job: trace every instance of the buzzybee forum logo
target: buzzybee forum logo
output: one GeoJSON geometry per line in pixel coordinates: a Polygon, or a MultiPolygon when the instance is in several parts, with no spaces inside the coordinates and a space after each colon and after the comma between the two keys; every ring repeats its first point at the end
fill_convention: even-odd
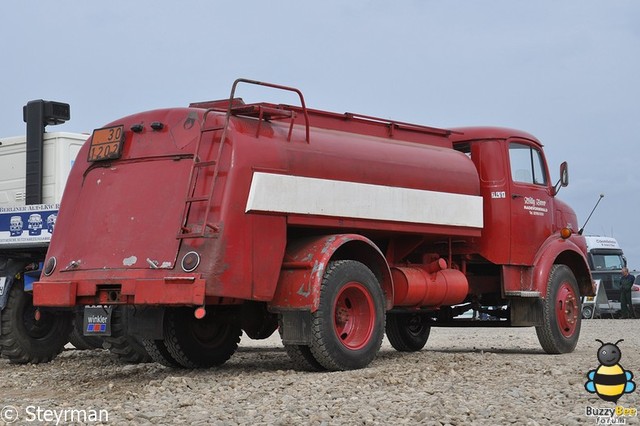
{"type": "Polygon", "coordinates": [[[601,400],[615,403],[616,407],[586,407],[585,415],[596,419],[596,424],[626,424],[626,417],[637,417],[637,408],[617,405],[617,401],[626,393],[632,393],[636,388],[632,372],[624,369],[620,363],[622,354],[618,344],[624,340],[619,340],[615,343],[606,343],[596,338],[601,345],[597,352],[597,357],[600,364],[597,368],[587,373],[587,381],[584,386],[588,393],[596,393],[601,400]]]}
{"type": "Polygon", "coordinates": [[[602,400],[617,403],[618,399],[625,393],[632,393],[635,389],[635,383],[632,381],[633,373],[624,369],[619,363],[621,359],[622,354],[620,349],[617,345],[625,339],[620,339],[615,344],[611,343],[605,343],[598,339],[596,339],[601,345],[597,353],[597,357],[600,365],[597,369],[591,370],[587,373],[588,380],[585,384],[585,389],[590,393],[596,393],[602,400]]]}

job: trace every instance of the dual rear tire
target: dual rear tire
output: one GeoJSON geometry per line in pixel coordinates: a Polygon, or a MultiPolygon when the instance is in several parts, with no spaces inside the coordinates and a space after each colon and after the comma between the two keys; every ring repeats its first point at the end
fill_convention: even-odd
{"type": "Polygon", "coordinates": [[[285,345],[288,354],[296,366],[309,370],[349,370],[363,368],[370,364],[378,353],[384,336],[385,324],[385,301],[383,292],[374,274],[362,263],[351,260],[341,260],[328,263],[321,285],[318,309],[312,313],[311,324],[311,341],[309,345],[285,345]]]}
{"type": "Polygon", "coordinates": [[[224,316],[219,316],[214,312],[208,313],[203,319],[196,319],[193,314],[193,310],[188,308],[174,308],[166,310],[163,326],[165,340],[146,340],[142,343],[153,360],[165,366],[180,368],[209,368],[224,364],[237,350],[242,331],[236,321],[227,320],[224,316]]]}

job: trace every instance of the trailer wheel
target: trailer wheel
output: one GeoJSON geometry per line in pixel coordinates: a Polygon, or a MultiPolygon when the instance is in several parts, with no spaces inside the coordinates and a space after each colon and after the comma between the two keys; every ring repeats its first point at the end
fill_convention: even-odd
{"type": "Polygon", "coordinates": [[[421,350],[425,345],[430,334],[430,327],[427,322],[427,316],[417,313],[388,313],[386,320],[386,334],[391,344],[397,351],[406,352],[412,352],[421,350]]]}
{"type": "Polygon", "coordinates": [[[104,348],[108,349],[113,354],[120,360],[127,363],[133,364],[150,362],[151,358],[141,341],[136,337],[128,333],[128,323],[126,307],[122,306],[114,306],[111,318],[111,336],[104,337],[104,348]]]}
{"type": "Polygon", "coordinates": [[[366,367],[375,357],[381,345],[384,334],[385,321],[384,296],[381,288],[372,271],[360,262],[348,260],[329,262],[321,285],[319,307],[312,315],[312,338],[310,348],[311,352],[320,365],[329,370],[348,370],[366,367]]]}
{"type": "Polygon", "coordinates": [[[582,318],[586,319],[590,319],[593,317],[593,313],[594,309],[592,305],[587,305],[582,307],[582,318]]]}
{"type": "Polygon", "coordinates": [[[549,277],[546,296],[543,307],[543,325],[536,327],[537,336],[542,347],[549,354],[567,353],[574,350],[580,334],[581,320],[580,298],[576,279],[572,272],[567,266],[557,264],[552,267],[549,277]]]}
{"type": "Polygon", "coordinates": [[[202,319],[196,319],[191,309],[185,308],[167,309],[165,320],[165,338],[164,342],[169,352],[178,364],[187,368],[207,368],[224,364],[236,351],[242,332],[240,325],[217,317],[214,313],[210,313],[202,319]]]}
{"type": "Polygon", "coordinates": [[[149,340],[145,339],[142,342],[147,352],[150,356],[153,361],[165,366],[169,367],[180,368],[182,367],[171,354],[167,348],[165,344],[164,340],[149,340]]]}
{"type": "Polygon", "coordinates": [[[40,309],[40,319],[35,320],[35,310],[31,293],[24,292],[22,282],[15,282],[11,287],[6,307],[2,313],[0,327],[0,351],[3,357],[8,358],[10,362],[16,364],[49,362],[59,354],[68,341],[72,325],[72,313],[65,311],[55,311],[40,309]]]}

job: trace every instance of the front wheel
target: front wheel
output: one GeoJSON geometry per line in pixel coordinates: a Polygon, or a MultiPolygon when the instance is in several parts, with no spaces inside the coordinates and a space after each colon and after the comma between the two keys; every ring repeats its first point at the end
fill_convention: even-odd
{"type": "Polygon", "coordinates": [[[543,307],[543,325],[536,327],[536,332],[542,348],[549,354],[556,354],[572,352],[575,348],[580,334],[581,320],[580,298],[576,279],[573,273],[567,266],[557,264],[552,267],[549,277],[546,296],[543,307]]]}
{"type": "Polygon", "coordinates": [[[318,310],[312,314],[312,338],[309,348],[311,353],[320,365],[329,370],[348,370],[366,367],[375,357],[381,345],[384,334],[385,322],[384,297],[382,290],[376,278],[369,268],[357,261],[343,260],[329,263],[321,285],[318,310]]]}
{"type": "Polygon", "coordinates": [[[3,357],[8,358],[10,362],[20,364],[49,362],[59,354],[68,341],[72,326],[72,313],[65,311],[53,311],[42,308],[37,316],[33,303],[32,294],[24,292],[22,282],[16,282],[11,286],[6,306],[2,313],[0,327],[0,351],[3,357]]]}

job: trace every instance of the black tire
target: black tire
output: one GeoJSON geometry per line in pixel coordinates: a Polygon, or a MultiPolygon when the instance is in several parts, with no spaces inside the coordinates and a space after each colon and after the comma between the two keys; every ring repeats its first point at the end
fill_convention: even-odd
{"type": "Polygon", "coordinates": [[[187,368],[207,368],[222,365],[234,354],[238,347],[242,331],[239,325],[230,320],[225,321],[224,318],[216,317],[215,313],[210,313],[201,319],[196,319],[193,314],[193,310],[188,308],[167,309],[164,325],[165,345],[173,359],[180,365],[187,368]]]}
{"type": "Polygon", "coordinates": [[[294,345],[284,344],[285,350],[291,361],[295,370],[302,371],[309,371],[313,372],[318,371],[324,371],[327,369],[316,360],[314,356],[311,352],[310,347],[305,345],[294,345]]]}
{"type": "Polygon", "coordinates": [[[388,313],[386,319],[386,334],[391,344],[397,351],[408,352],[420,351],[425,345],[430,334],[430,327],[427,322],[428,317],[422,314],[416,313],[388,313]]]}
{"type": "Polygon", "coordinates": [[[594,305],[586,305],[582,307],[582,318],[585,319],[589,319],[593,318],[594,305]]]}
{"type": "Polygon", "coordinates": [[[17,364],[49,362],[59,354],[68,341],[72,326],[72,313],[68,311],[54,311],[40,308],[40,319],[36,321],[32,295],[23,291],[23,282],[15,281],[11,288],[6,306],[1,315],[0,332],[0,351],[4,357],[17,364]]]}
{"type": "Polygon", "coordinates": [[[85,336],[83,333],[83,310],[75,311],[72,322],[73,324],[72,330],[69,336],[69,341],[77,350],[85,350],[102,349],[104,341],[102,337],[92,336],[85,336]]]}
{"type": "Polygon", "coordinates": [[[142,342],[147,352],[150,356],[153,361],[165,366],[175,368],[182,368],[182,364],[181,366],[170,353],[165,344],[163,340],[149,340],[145,339],[142,342]]]}
{"type": "Polygon", "coordinates": [[[384,336],[385,322],[385,302],[382,290],[374,274],[362,263],[350,260],[340,260],[329,263],[321,284],[319,306],[316,312],[312,313],[312,338],[310,346],[310,352],[320,365],[329,370],[349,370],[363,368],[369,365],[378,353],[384,336]]]}
{"type": "MultiPolygon", "coordinates": [[[[322,371],[326,370],[314,357],[308,345],[288,344],[283,343],[285,350],[291,361],[295,370],[304,371],[322,371]]],[[[282,338],[282,324],[280,321],[278,330],[282,338]]]]}
{"type": "Polygon", "coordinates": [[[128,318],[126,309],[131,309],[125,306],[114,306],[112,311],[111,320],[111,336],[104,337],[104,348],[107,349],[120,360],[127,363],[133,364],[151,362],[152,360],[145,348],[142,341],[128,332],[128,318]]]}
{"type": "Polygon", "coordinates": [[[577,282],[573,273],[567,266],[557,264],[552,267],[549,276],[546,295],[543,306],[543,325],[536,327],[536,332],[540,343],[545,352],[552,354],[569,353],[575,349],[580,334],[581,320],[581,302],[577,282]]]}

